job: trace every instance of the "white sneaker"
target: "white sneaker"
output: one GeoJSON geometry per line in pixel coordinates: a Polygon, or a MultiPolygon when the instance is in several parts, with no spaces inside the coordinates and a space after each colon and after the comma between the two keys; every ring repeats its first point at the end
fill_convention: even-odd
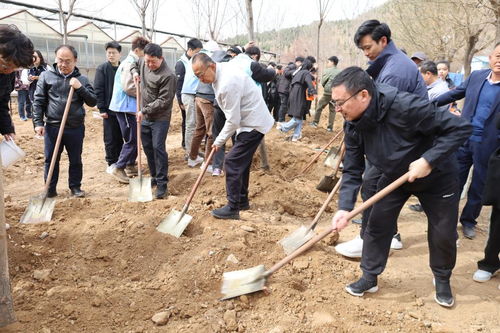
{"type": "Polygon", "coordinates": [[[283,125],[283,123],[281,122],[277,122],[276,125],[276,129],[281,130],[281,129],[283,125]]]}
{"type": "Polygon", "coordinates": [[[473,274],[473,280],[477,282],[485,282],[490,280],[494,273],[490,273],[490,272],[479,269],[473,274]]]}
{"type": "Polygon", "coordinates": [[[196,159],[193,160],[189,158],[188,159],[187,164],[188,162],[188,166],[193,168],[194,167],[203,162],[205,160],[202,157],[198,156],[197,155],[196,159]]]}
{"type": "Polygon", "coordinates": [[[361,258],[362,255],[363,241],[359,235],[354,238],[355,239],[340,244],[335,247],[336,252],[344,256],[351,258],[361,258]]]}
{"type": "Polygon", "coordinates": [[[5,224],[6,230],[9,230],[10,228],[10,224],[6,223],[5,224]]]}
{"type": "Polygon", "coordinates": [[[394,235],[392,239],[390,248],[395,250],[399,250],[403,248],[403,246],[400,235],[398,232],[396,235],[394,235]]]}
{"type": "Polygon", "coordinates": [[[292,136],[292,137],[291,141],[294,142],[295,142],[299,141],[302,137],[300,134],[298,137],[292,136]]]}
{"type": "MultiPolygon", "coordinates": [[[[210,164],[207,168],[206,172],[211,173],[213,172],[213,166],[211,165],[210,164]]],[[[204,165],[205,167],[205,162],[203,162],[200,167],[200,169],[203,169],[204,165]]]]}
{"type": "Polygon", "coordinates": [[[116,168],[115,164],[111,164],[113,165],[109,165],[106,170],[106,173],[111,174],[112,174],[114,169],[116,168]]]}

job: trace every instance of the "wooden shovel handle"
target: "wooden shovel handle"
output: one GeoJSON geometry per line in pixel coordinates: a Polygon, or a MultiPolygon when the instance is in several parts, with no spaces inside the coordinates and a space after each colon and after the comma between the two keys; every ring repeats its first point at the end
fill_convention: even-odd
{"type": "MultiPolygon", "coordinates": [[[[136,123],[137,131],[137,147],[138,169],[138,176],[140,180],[142,177],[142,158],[141,154],[142,142],[141,134],[142,122],[137,122],[137,120],[136,119],[137,125],[136,123]]],[[[139,112],[141,112],[141,96],[140,83],[138,79],[134,79],[136,90],[136,117],[139,112]]]]}
{"type": "Polygon", "coordinates": [[[208,157],[204,162],[203,169],[202,167],[201,172],[198,177],[188,197],[184,206],[183,211],[185,210],[186,212],[193,198],[196,191],[199,186],[204,175],[215,152],[215,146],[212,148],[208,157]]]}
{"type": "Polygon", "coordinates": [[[50,184],[53,174],[58,153],[62,139],[63,134],[65,126],[71,105],[74,92],[74,89],[71,85],[67,100],[59,130],[55,145],[50,164],[48,174],[46,179],[45,188],[45,193],[47,193],[49,189],[50,184]]]}
{"type": "Polygon", "coordinates": [[[299,173],[299,175],[301,175],[309,169],[313,164],[321,155],[343,132],[343,130],[340,130],[323,148],[319,151],[318,152],[313,158],[299,173]]]}
{"type": "MultiPolygon", "coordinates": [[[[388,194],[408,181],[409,175],[409,171],[399,178],[378,192],[369,199],[347,214],[346,218],[349,220],[351,219],[383,198],[388,194]]],[[[316,243],[328,235],[332,232],[336,230],[331,227],[325,230],[325,231],[309,240],[309,241],[289,255],[276,264],[264,273],[264,278],[272,274],[286,264],[309,249],[316,243]]]]}

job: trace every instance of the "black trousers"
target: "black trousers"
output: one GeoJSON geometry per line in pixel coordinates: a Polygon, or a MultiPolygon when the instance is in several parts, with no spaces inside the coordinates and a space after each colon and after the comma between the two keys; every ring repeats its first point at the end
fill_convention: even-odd
{"type": "MultiPolygon", "coordinates": [[[[449,280],[456,261],[456,241],[458,237],[456,229],[458,218],[459,191],[458,174],[456,170],[440,171],[435,169],[430,175],[422,179],[418,179],[411,183],[406,183],[373,205],[363,240],[363,246],[361,264],[361,268],[366,279],[373,280],[385,269],[389,253],[394,228],[401,209],[411,194],[418,197],[428,220],[428,230],[427,235],[430,257],[430,267],[436,279],[449,280]]],[[[376,188],[382,189],[394,180],[382,175],[376,188]]]]}
{"type": "MultiPolygon", "coordinates": [[[[377,185],[383,173],[367,161],[366,162],[366,166],[365,171],[363,175],[363,181],[361,189],[361,196],[363,201],[365,201],[372,197],[377,191],[377,185]]],[[[360,236],[363,240],[363,238],[368,222],[371,213],[372,207],[368,207],[362,214],[362,223],[360,232],[360,236]]],[[[393,235],[398,233],[397,223],[396,223],[393,230],[393,235]]]]}
{"type": "Polygon", "coordinates": [[[181,128],[182,126],[181,132],[182,130],[182,137],[181,146],[185,149],[186,149],[185,144],[185,138],[186,120],[186,112],[184,109],[180,109],[181,111],[182,123],[181,128]]]}
{"type": "Polygon", "coordinates": [[[287,113],[288,109],[288,100],[289,96],[288,94],[280,93],[279,92],[280,101],[280,105],[278,113],[278,122],[285,122],[285,117],[287,113]]]}
{"type": "Polygon", "coordinates": [[[168,181],[168,154],[166,151],[166,140],[170,122],[166,120],[164,121],[152,121],[142,120],[141,133],[142,145],[147,158],[148,165],[152,179],[155,179],[158,186],[164,186],[168,181]]]}
{"type": "Polygon", "coordinates": [[[499,258],[500,250],[500,207],[494,206],[493,205],[491,214],[489,232],[488,238],[484,252],[485,252],[484,259],[478,261],[478,268],[492,273],[500,269],[500,262],[499,258]]]}
{"type": "Polygon", "coordinates": [[[229,205],[232,209],[239,209],[240,204],[248,203],[248,192],[250,169],[253,157],[255,152],[264,136],[263,134],[253,129],[251,132],[242,132],[237,136],[233,146],[225,158],[226,186],[227,197],[229,205]]]}
{"type": "MultiPolygon", "coordinates": [[[[54,191],[56,190],[59,174],[59,164],[62,153],[65,147],[69,158],[68,182],[69,188],[80,188],[83,174],[82,154],[85,131],[84,124],[79,127],[75,128],[65,128],[63,134],[54,169],[53,175],[50,182],[49,190],[54,191]]],[[[59,130],[59,127],[55,127],[48,125],[45,126],[44,145],[45,156],[44,171],[44,180],[46,181],[59,130]]]]}
{"type": "Polygon", "coordinates": [[[108,110],[107,113],[109,118],[103,119],[103,131],[105,151],[105,159],[109,166],[117,162],[123,145],[123,140],[121,131],[119,123],[116,116],[115,112],[108,110]]]}

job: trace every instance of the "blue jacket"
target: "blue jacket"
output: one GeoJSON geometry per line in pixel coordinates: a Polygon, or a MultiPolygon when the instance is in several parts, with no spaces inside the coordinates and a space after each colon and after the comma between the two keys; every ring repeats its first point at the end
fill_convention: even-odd
{"type": "Polygon", "coordinates": [[[427,87],[415,63],[396,47],[393,41],[390,41],[378,57],[374,60],[369,62],[370,66],[366,70],[376,83],[384,83],[394,87],[400,91],[412,93],[424,98],[428,100],[427,87]]]}
{"type": "Polygon", "coordinates": [[[181,56],[180,60],[184,64],[185,70],[184,78],[181,93],[184,94],[192,94],[192,95],[196,94],[196,90],[199,82],[199,79],[195,76],[193,71],[192,68],[192,64],[191,59],[187,58],[186,54],[185,54],[181,56]]]}
{"type": "Polygon", "coordinates": [[[124,90],[122,84],[122,75],[130,75],[130,69],[131,65],[137,61],[138,57],[131,51],[127,57],[120,65],[115,75],[114,80],[113,91],[111,100],[109,106],[109,110],[119,112],[136,113],[136,98],[133,96],[127,95],[124,90]],[[129,71],[126,74],[125,71],[129,71]]]}
{"type": "MultiPolygon", "coordinates": [[[[459,100],[465,97],[465,102],[461,116],[471,122],[475,112],[478,102],[481,89],[491,71],[490,69],[473,71],[470,76],[460,85],[454,89],[437,97],[435,100],[439,106],[459,100]]],[[[495,118],[500,112],[500,95],[497,95],[489,114],[489,115],[484,124],[482,143],[485,149],[491,154],[496,148],[500,147],[500,129],[497,128],[495,122],[495,118]]]]}

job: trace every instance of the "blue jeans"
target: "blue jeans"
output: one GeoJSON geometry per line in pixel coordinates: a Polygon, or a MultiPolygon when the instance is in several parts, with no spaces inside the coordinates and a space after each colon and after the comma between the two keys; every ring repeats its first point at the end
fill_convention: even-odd
{"type": "Polygon", "coordinates": [[[142,145],[147,158],[148,165],[152,179],[155,179],[158,186],[166,185],[168,181],[168,155],[166,151],[166,140],[170,122],[166,120],[164,121],[153,121],[143,120],[142,122],[141,133],[142,145]]]}
{"type": "MultiPolygon", "coordinates": [[[[56,190],[59,173],[59,162],[63,149],[66,148],[69,161],[68,181],[70,189],[75,188],[80,188],[83,174],[83,167],[81,155],[82,155],[83,141],[85,133],[85,128],[83,124],[79,127],[75,128],[65,128],[63,134],[55,165],[54,171],[50,183],[49,190],[54,191],[56,190]]],[[[45,165],[44,180],[46,180],[55,147],[55,143],[58,135],[59,127],[47,125],[45,127],[44,145],[45,155],[45,165]]]]}
{"type": "Polygon", "coordinates": [[[286,123],[282,125],[281,130],[283,132],[287,132],[291,130],[291,129],[295,129],[294,130],[293,138],[298,138],[301,136],[301,132],[303,124],[303,120],[300,118],[294,117],[286,123]]]}
{"type": "Polygon", "coordinates": [[[32,104],[30,99],[28,90],[19,90],[18,93],[18,112],[21,120],[22,119],[23,120],[27,118],[31,118],[32,114],[31,110],[32,108],[32,104]]]}

